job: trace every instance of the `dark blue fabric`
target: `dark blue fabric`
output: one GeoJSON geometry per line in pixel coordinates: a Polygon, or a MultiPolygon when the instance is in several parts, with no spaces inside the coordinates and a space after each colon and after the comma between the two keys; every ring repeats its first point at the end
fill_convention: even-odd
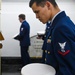
{"type": "Polygon", "coordinates": [[[67,17],[64,11],[62,12],[56,16],[54,20],[53,21],[52,26],[51,24],[49,35],[48,33],[47,41],[50,39],[51,41],[52,42],[47,42],[47,51],[48,51],[46,54],[46,59],[45,63],[46,63],[52,66],[56,69],[56,75],[75,75],[75,26],[73,22],[72,22],[68,16],[67,17]],[[51,53],[48,54],[49,51],[51,53]],[[51,38],[49,38],[50,36],[51,38]]]}
{"type": "Polygon", "coordinates": [[[30,44],[30,27],[28,23],[26,22],[28,21],[24,21],[21,26],[20,28],[20,32],[17,38],[20,42],[20,45],[23,46],[29,46],[30,44]]]}
{"type": "Polygon", "coordinates": [[[48,33],[49,33],[50,27],[50,23],[47,22],[45,32],[45,34],[43,38],[44,42],[43,43],[42,50],[46,50],[46,45],[47,41],[46,43],[47,39],[46,41],[47,37],[48,33]]]}
{"type": "Polygon", "coordinates": [[[46,55],[45,51],[47,46],[46,47],[47,43],[47,36],[49,32],[50,28],[50,23],[47,22],[45,32],[43,39],[44,40],[42,48],[43,52],[42,57],[42,63],[45,63],[45,53],[46,55]]]}
{"type": "Polygon", "coordinates": [[[31,59],[30,61],[30,58],[28,51],[28,48],[30,47],[25,47],[27,46],[23,47],[25,46],[21,46],[21,54],[22,66],[24,66],[30,63],[31,59]]]}

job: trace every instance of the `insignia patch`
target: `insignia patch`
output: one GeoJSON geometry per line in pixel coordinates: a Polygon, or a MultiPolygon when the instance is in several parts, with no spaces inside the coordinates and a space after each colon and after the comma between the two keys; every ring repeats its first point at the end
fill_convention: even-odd
{"type": "Polygon", "coordinates": [[[70,52],[70,50],[65,51],[66,42],[62,43],[58,43],[61,48],[62,49],[58,51],[58,53],[64,56],[70,52]]]}
{"type": "Polygon", "coordinates": [[[65,52],[65,48],[64,50],[66,43],[66,42],[62,43],[59,43],[59,44],[61,48],[61,52],[65,52]]]}
{"type": "Polygon", "coordinates": [[[64,56],[70,52],[70,50],[67,50],[67,51],[63,53],[64,52],[58,51],[58,53],[64,56]]]}

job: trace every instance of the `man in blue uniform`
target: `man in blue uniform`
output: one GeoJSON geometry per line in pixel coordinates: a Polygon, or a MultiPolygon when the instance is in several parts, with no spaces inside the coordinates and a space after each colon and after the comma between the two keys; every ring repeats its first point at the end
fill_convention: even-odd
{"type": "Polygon", "coordinates": [[[47,37],[47,43],[46,47],[47,45],[47,50],[45,59],[45,63],[50,65],[54,67],[56,70],[56,75],[75,75],[75,64],[74,66],[75,62],[75,26],[74,24],[66,14],[65,12],[60,10],[56,2],[54,1],[56,0],[30,0],[29,6],[31,7],[33,11],[36,15],[36,19],[37,17],[41,22],[45,24],[46,23],[49,21],[51,21],[50,29],[49,33],[47,37]]]}
{"type": "Polygon", "coordinates": [[[19,36],[18,34],[14,39],[19,40],[20,41],[21,53],[22,65],[24,66],[30,63],[30,57],[28,53],[28,49],[30,45],[30,27],[28,23],[25,19],[25,15],[24,14],[20,14],[19,17],[19,21],[23,24],[21,24],[19,36]]]}

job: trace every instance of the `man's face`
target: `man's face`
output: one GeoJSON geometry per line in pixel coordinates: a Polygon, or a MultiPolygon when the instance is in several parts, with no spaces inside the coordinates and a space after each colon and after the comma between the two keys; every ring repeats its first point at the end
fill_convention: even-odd
{"type": "Polygon", "coordinates": [[[19,20],[22,24],[22,18],[19,18],[19,20]]]}
{"type": "Polygon", "coordinates": [[[40,6],[37,6],[36,3],[33,3],[32,8],[33,12],[36,14],[36,18],[38,18],[41,22],[45,24],[46,22],[47,24],[47,22],[50,18],[50,13],[51,15],[50,10],[46,4],[45,5],[44,7],[40,6]]]}

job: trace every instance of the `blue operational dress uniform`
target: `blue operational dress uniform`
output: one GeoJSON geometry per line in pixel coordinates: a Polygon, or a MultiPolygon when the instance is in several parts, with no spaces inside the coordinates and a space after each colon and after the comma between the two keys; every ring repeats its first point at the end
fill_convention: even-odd
{"type": "Polygon", "coordinates": [[[49,32],[50,28],[50,22],[47,22],[45,32],[44,37],[43,35],[42,40],[44,40],[42,48],[43,52],[42,57],[42,63],[45,63],[45,59],[46,49],[47,41],[46,43],[47,39],[47,36],[49,32]]]}
{"type": "Polygon", "coordinates": [[[45,59],[45,63],[50,65],[54,67],[56,70],[56,75],[75,75],[75,26],[74,24],[70,19],[65,13],[63,10],[62,12],[61,12],[55,16],[55,17],[51,24],[50,31],[47,37],[47,50],[45,59]]]}
{"type": "Polygon", "coordinates": [[[21,27],[20,26],[20,31],[19,35],[14,38],[20,41],[21,51],[21,57],[23,66],[25,66],[25,65],[30,63],[30,58],[28,53],[28,49],[30,44],[30,27],[28,23],[26,22],[28,21],[23,21],[21,27]]]}

